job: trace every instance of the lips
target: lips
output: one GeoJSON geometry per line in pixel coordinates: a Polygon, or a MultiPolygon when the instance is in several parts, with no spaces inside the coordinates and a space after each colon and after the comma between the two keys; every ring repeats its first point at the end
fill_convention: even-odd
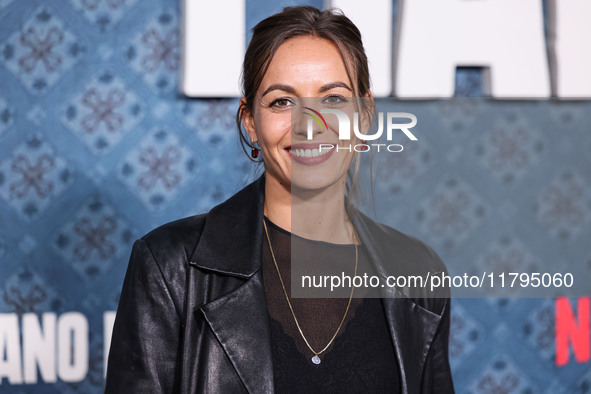
{"type": "Polygon", "coordinates": [[[293,160],[299,163],[307,165],[314,165],[319,164],[327,160],[333,154],[335,145],[327,143],[317,143],[313,144],[296,144],[285,149],[293,160]]]}

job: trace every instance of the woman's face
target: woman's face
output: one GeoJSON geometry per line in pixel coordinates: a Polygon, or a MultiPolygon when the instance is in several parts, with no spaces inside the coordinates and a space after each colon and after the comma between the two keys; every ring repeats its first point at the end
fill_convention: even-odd
{"type": "Polygon", "coordinates": [[[262,81],[254,101],[252,114],[245,114],[244,125],[252,141],[259,142],[265,164],[267,176],[292,190],[318,190],[345,184],[347,171],[355,152],[342,149],[351,143],[355,144],[358,140],[350,140],[339,141],[337,119],[335,115],[327,114],[323,115],[328,127],[322,122],[318,123],[309,115],[303,112],[314,113],[303,107],[311,108],[317,111],[324,108],[346,110],[345,107],[352,107],[353,86],[347,74],[344,62],[337,47],[327,40],[311,36],[302,36],[287,40],[277,50],[262,81]],[[311,119],[313,138],[308,140],[308,119],[311,119]],[[339,145],[338,153],[336,148],[319,149],[320,145],[339,145]]]}

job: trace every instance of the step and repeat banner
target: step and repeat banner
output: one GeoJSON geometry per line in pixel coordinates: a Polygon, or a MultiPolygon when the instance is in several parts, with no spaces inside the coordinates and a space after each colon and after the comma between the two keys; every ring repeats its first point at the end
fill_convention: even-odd
{"type": "Polygon", "coordinates": [[[427,241],[455,271],[450,273],[456,289],[475,287],[472,276],[486,284],[503,285],[507,291],[463,295],[452,302],[450,357],[457,393],[591,393],[590,343],[591,213],[591,109],[586,27],[588,8],[576,1],[525,1],[508,14],[508,2],[451,0],[378,1],[361,9],[352,2],[293,1],[61,0],[39,1],[0,0],[0,393],[102,393],[112,326],[133,242],[160,224],[209,210],[253,180],[260,169],[248,159],[240,147],[235,124],[240,66],[250,30],[257,22],[289,5],[339,6],[363,29],[380,112],[414,114],[413,139],[394,126],[393,148],[373,163],[376,214],[380,221],[427,241]],[[537,282],[553,291],[529,294],[518,291],[537,282]],[[475,23],[486,15],[489,24],[475,23]],[[432,33],[419,34],[430,26],[432,33]],[[437,6],[438,12],[423,12],[437,6]]]}

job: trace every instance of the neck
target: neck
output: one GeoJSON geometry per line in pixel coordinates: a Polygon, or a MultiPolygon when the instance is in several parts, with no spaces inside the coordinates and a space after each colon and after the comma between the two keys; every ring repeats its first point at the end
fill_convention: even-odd
{"type": "Polygon", "coordinates": [[[305,238],[340,244],[356,243],[354,232],[345,209],[345,180],[341,181],[322,189],[316,190],[298,190],[287,185],[282,184],[268,175],[265,179],[265,198],[264,213],[275,224],[288,231],[305,238]]]}

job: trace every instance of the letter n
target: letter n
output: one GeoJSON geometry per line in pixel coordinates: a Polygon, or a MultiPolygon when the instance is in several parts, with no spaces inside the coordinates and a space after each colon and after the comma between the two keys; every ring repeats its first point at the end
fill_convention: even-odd
{"type": "Polygon", "coordinates": [[[577,304],[578,320],[574,315],[569,298],[558,298],[555,302],[555,334],[556,356],[555,361],[557,366],[562,366],[567,364],[569,360],[569,342],[572,346],[575,359],[578,363],[589,361],[591,348],[590,343],[590,328],[591,298],[579,298],[577,304]]]}

